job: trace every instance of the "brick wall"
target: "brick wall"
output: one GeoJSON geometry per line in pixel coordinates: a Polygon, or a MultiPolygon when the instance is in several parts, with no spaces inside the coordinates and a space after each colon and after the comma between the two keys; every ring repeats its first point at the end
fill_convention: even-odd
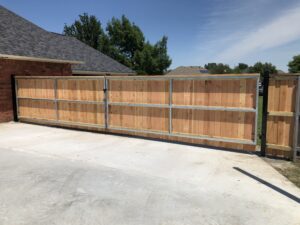
{"type": "Polygon", "coordinates": [[[71,66],[70,64],[52,63],[40,62],[22,61],[14,60],[0,59],[0,122],[7,122],[13,120],[13,102],[12,97],[11,76],[12,74],[22,76],[27,76],[25,75],[34,76],[68,76],[72,75],[71,66]]]}

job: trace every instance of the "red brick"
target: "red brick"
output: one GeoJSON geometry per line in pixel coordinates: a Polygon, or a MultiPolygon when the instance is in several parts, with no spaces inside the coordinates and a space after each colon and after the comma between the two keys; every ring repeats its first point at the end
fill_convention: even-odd
{"type": "Polygon", "coordinates": [[[22,61],[14,60],[0,59],[0,122],[7,122],[13,120],[13,113],[12,106],[13,102],[12,98],[11,79],[11,75],[24,76],[28,75],[31,76],[68,76],[72,75],[71,64],[53,63],[42,62],[22,61]]]}

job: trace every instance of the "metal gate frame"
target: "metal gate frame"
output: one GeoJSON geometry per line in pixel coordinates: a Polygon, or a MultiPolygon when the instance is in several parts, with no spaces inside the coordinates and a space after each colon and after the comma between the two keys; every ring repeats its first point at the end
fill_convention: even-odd
{"type": "Polygon", "coordinates": [[[66,77],[37,77],[21,76],[15,77],[16,104],[17,108],[17,113],[19,118],[25,118],[19,116],[19,108],[18,103],[19,99],[42,100],[55,102],[56,118],[56,123],[58,124],[75,125],[100,128],[104,128],[108,130],[114,130],[141,133],[153,134],[196,139],[211,141],[216,141],[241,144],[256,145],[257,143],[257,131],[258,127],[257,123],[258,119],[259,78],[258,73],[254,75],[243,75],[235,76],[221,75],[189,77],[149,76],[139,76],[109,77],[66,77]],[[194,106],[172,105],[173,80],[239,80],[241,79],[256,79],[256,99],[255,108],[241,108],[233,107],[211,106],[194,106]],[[255,113],[255,129],[254,140],[243,140],[231,138],[226,138],[212,137],[204,135],[192,135],[172,132],[172,109],[191,109],[195,110],[218,111],[245,112],[250,112],[255,113]],[[109,80],[169,80],[169,104],[150,104],[134,103],[112,102],[109,101],[109,80]],[[121,106],[144,107],[169,108],[169,127],[168,132],[162,132],[150,130],[132,129],[128,128],[109,126],[109,106],[115,106],[121,106]],[[68,100],[63,100],[57,99],[57,79],[70,79],[77,80],[81,79],[86,80],[104,80],[103,90],[104,94],[104,98],[102,102],[98,101],[68,100]],[[93,125],[85,123],[71,122],[59,121],[58,102],[63,102],[68,102],[75,103],[103,105],[104,109],[105,125],[93,125]],[[18,97],[18,79],[52,79],[56,82],[54,86],[55,92],[55,98],[53,99],[28,98],[18,97]]]}
{"type": "MultiPolygon", "coordinates": [[[[248,75],[236,76],[216,75],[211,76],[184,77],[172,77],[164,76],[160,77],[150,76],[144,76],[112,77],[106,77],[107,83],[107,89],[109,86],[109,80],[169,80],[169,104],[146,104],[138,103],[140,104],[130,103],[111,103],[107,98],[107,108],[111,105],[123,106],[144,107],[169,108],[169,132],[164,132],[145,130],[116,127],[109,126],[109,122],[107,122],[107,129],[123,131],[142,133],[156,134],[161,135],[166,135],[176,137],[190,138],[197,139],[212,141],[218,141],[223,142],[243,144],[256,145],[257,143],[257,134],[258,104],[258,100],[259,94],[258,90],[259,82],[259,75],[248,75]],[[235,80],[237,79],[256,79],[256,105],[254,109],[231,107],[202,106],[177,106],[172,104],[173,80],[235,80]],[[223,138],[211,137],[204,135],[192,135],[176,133],[172,133],[172,109],[190,109],[199,110],[222,111],[247,112],[251,112],[255,113],[255,132],[253,141],[233,139],[234,138],[223,138]]],[[[109,89],[106,90],[109,92],[109,89]]]]}

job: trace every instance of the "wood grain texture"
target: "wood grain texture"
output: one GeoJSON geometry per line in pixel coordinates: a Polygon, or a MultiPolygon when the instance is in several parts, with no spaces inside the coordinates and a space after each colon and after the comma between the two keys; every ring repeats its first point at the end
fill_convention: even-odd
{"type": "Polygon", "coordinates": [[[36,98],[45,98],[54,99],[54,80],[50,79],[18,79],[17,82],[17,92],[19,97],[36,98]]]}
{"type": "Polygon", "coordinates": [[[46,101],[35,100],[25,99],[20,99],[19,102],[19,116],[22,117],[26,117],[34,119],[40,119],[55,120],[56,118],[55,106],[54,102],[46,101]]]}
{"type": "Polygon", "coordinates": [[[237,107],[242,108],[255,108],[256,92],[256,79],[242,79],[240,80],[175,80],[173,82],[173,105],[188,105],[211,106],[237,107]],[[238,100],[242,99],[242,101],[238,100]]]}
{"type": "MultiPolygon", "coordinates": [[[[104,104],[100,104],[104,98],[104,79],[82,79],[57,77],[57,100],[83,101],[79,102],[62,102],[58,101],[57,105],[53,102],[32,103],[28,100],[22,102],[22,115],[28,119],[48,119],[47,123],[52,121],[59,125],[77,128],[81,125],[67,125],[62,122],[73,122],[94,125],[105,125],[104,104]],[[99,104],[87,104],[89,101],[98,101],[99,104]],[[56,121],[56,106],[58,111],[58,121],[56,121]],[[40,118],[36,116],[41,112],[40,118]]],[[[255,151],[255,146],[251,145],[203,140],[192,138],[168,136],[170,117],[169,108],[161,108],[138,106],[128,106],[108,105],[108,129],[104,129],[92,127],[84,127],[84,129],[102,131],[146,137],[195,144],[205,145],[250,151],[255,151]],[[143,133],[131,131],[121,131],[110,129],[114,127],[148,131],[158,131],[166,134],[143,133]]],[[[230,80],[173,80],[172,97],[172,104],[180,106],[207,106],[245,108],[254,109],[256,105],[256,79],[243,78],[230,80]]],[[[218,111],[193,109],[178,109],[172,108],[172,133],[177,134],[234,139],[242,141],[253,141],[255,132],[255,112],[247,112],[218,111]]],[[[160,104],[165,105],[170,104],[170,79],[158,80],[129,80],[108,79],[108,103],[160,104]]],[[[41,96],[54,99],[55,95],[54,88],[55,84],[53,80],[31,78],[23,81],[20,77],[22,85],[18,92],[19,97],[43,98],[41,96]]]]}
{"type": "Polygon", "coordinates": [[[109,90],[108,94],[108,98],[110,102],[134,103],[155,104],[169,104],[169,80],[109,80],[108,83],[109,85],[108,90],[109,90]]]}
{"type": "Polygon", "coordinates": [[[168,122],[169,114],[168,109],[152,108],[135,107],[121,106],[111,106],[109,109],[109,126],[122,128],[126,128],[142,130],[146,130],[166,132],[168,131],[168,122]]]}
{"type": "Polygon", "coordinates": [[[254,113],[230,112],[211,111],[207,111],[184,109],[173,109],[173,133],[179,133],[197,135],[203,135],[213,137],[235,138],[238,139],[253,140],[254,131],[253,122],[255,116],[254,113]]]}
{"type": "Polygon", "coordinates": [[[81,80],[83,79],[77,80],[68,80],[58,79],[57,84],[57,95],[58,99],[71,100],[92,101],[98,101],[103,102],[104,96],[103,90],[104,86],[104,80],[81,80]]]}
{"type": "Polygon", "coordinates": [[[292,77],[289,78],[284,76],[272,76],[269,82],[268,110],[269,113],[267,123],[267,145],[266,154],[272,156],[278,157],[282,157],[290,159],[292,155],[292,150],[288,151],[288,149],[292,149],[293,141],[294,120],[295,104],[296,95],[297,81],[292,77]],[[275,148],[274,146],[281,146],[275,148]]]}
{"type": "Polygon", "coordinates": [[[87,104],[77,103],[59,102],[58,107],[59,117],[59,121],[66,121],[84,123],[92,124],[97,125],[104,125],[104,109],[103,105],[87,104]]]}

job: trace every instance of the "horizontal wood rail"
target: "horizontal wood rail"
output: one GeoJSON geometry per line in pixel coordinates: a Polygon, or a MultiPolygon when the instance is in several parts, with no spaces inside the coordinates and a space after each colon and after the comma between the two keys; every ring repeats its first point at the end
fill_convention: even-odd
{"type": "Polygon", "coordinates": [[[293,148],[289,146],[285,146],[273,144],[267,144],[267,147],[271,149],[274,149],[284,151],[290,152],[292,149],[293,148]]]}
{"type": "Polygon", "coordinates": [[[295,113],[293,112],[282,112],[278,111],[276,112],[274,111],[272,112],[273,111],[269,112],[268,113],[269,116],[273,116],[288,117],[294,117],[295,113]]]}

